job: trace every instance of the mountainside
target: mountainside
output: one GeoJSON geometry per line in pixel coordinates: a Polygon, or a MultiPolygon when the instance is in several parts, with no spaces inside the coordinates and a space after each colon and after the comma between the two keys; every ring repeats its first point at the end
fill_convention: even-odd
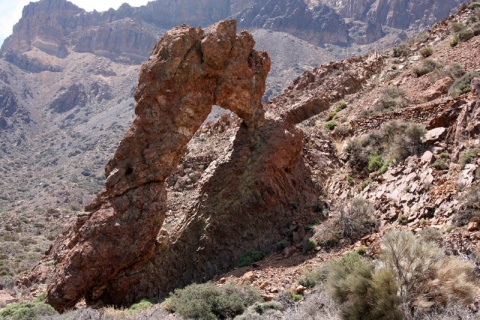
{"type": "Polygon", "coordinates": [[[262,289],[265,299],[272,299],[295,285],[301,273],[320,262],[353,250],[364,250],[367,256],[378,258],[381,237],[389,229],[411,230],[419,234],[434,227],[441,235],[436,239],[448,255],[461,255],[478,264],[475,251],[480,239],[476,207],[468,207],[478,199],[479,159],[479,13],[475,6],[463,9],[402,44],[396,42],[431,23],[431,18],[454,12],[456,3],[379,1],[349,1],[350,12],[341,1],[226,1],[217,6],[215,1],[154,1],[139,9],[124,5],[117,10],[89,13],[63,0],[45,0],[27,5],[14,33],[1,48],[0,71],[0,221],[0,288],[25,299],[49,289],[49,301],[62,311],[86,296],[87,303],[127,305],[142,298],[161,299],[176,287],[209,279],[251,282],[262,289]],[[348,231],[336,229],[349,223],[341,219],[359,196],[370,205],[369,219],[357,223],[348,231]],[[204,32],[194,26],[208,24],[228,16],[237,17],[239,27],[250,29],[254,39],[242,32],[234,41],[231,29],[204,32]],[[266,260],[225,274],[247,253],[272,254],[266,260]],[[221,54],[243,56],[246,67],[228,69],[229,63],[221,54]],[[267,51],[273,64],[268,78],[258,63],[267,56],[259,50],[267,51]],[[388,46],[397,43],[394,49],[338,60],[344,56],[388,46]],[[155,47],[167,28],[188,21],[193,27],[179,27],[155,47]],[[36,264],[46,250],[50,254],[16,285],[16,277],[36,264]],[[218,32],[229,37],[206,44],[202,39],[218,32]],[[179,39],[195,39],[189,51],[175,41],[179,39]],[[168,102],[179,106],[173,113],[169,108],[150,110],[150,106],[164,106],[168,102]],[[179,68],[153,67],[164,60],[179,68]],[[217,109],[208,116],[212,103],[234,112],[217,109]],[[164,129],[155,118],[170,119],[164,129]],[[169,71],[185,78],[178,84],[169,71]],[[262,99],[264,105],[253,112],[247,108],[259,105],[262,99]],[[70,278],[81,269],[85,277],[70,278]],[[196,116],[201,101],[206,107],[196,116]],[[253,72],[254,80],[242,82],[253,72]],[[148,207],[145,197],[157,206],[148,207]],[[111,245],[123,237],[128,240],[111,245]],[[222,88],[223,81],[232,87],[222,88]]]}

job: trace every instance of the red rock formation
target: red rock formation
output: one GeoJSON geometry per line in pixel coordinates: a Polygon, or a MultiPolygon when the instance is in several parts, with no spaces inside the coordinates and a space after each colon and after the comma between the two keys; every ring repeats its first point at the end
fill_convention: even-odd
{"type": "Polygon", "coordinates": [[[87,208],[89,213],[80,217],[56,242],[51,250],[57,265],[47,290],[47,302],[60,311],[72,306],[84,295],[89,303],[100,300],[108,304],[128,304],[143,296],[165,295],[170,290],[194,280],[200,281],[226,270],[246,249],[257,248],[271,250],[275,243],[290,233],[304,229],[299,225],[291,227],[292,223],[305,215],[316,199],[309,175],[302,161],[302,134],[289,124],[265,119],[261,101],[270,64],[268,54],[253,50],[254,40],[250,34],[243,32],[237,37],[235,21],[223,21],[205,30],[182,26],[169,31],[153,50],[151,57],[142,67],[135,97],[137,101],[136,119],[119,146],[113,158],[106,166],[106,187],[87,208]],[[167,240],[163,234],[156,239],[165,217],[165,180],[174,170],[185,153],[187,144],[209,113],[215,103],[236,113],[244,121],[236,136],[233,149],[204,180],[201,197],[195,206],[196,210],[186,217],[180,228],[167,240]]]}

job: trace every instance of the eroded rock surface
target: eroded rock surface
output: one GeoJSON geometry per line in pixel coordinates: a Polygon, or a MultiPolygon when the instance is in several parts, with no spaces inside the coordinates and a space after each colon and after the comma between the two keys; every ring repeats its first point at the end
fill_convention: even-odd
{"type": "Polygon", "coordinates": [[[234,260],[249,249],[271,250],[276,242],[298,230],[303,230],[302,221],[316,200],[314,189],[302,160],[302,133],[289,124],[265,118],[261,100],[270,63],[267,53],[253,51],[254,39],[245,31],[236,36],[236,21],[223,21],[205,30],[183,26],[169,31],[154,49],[150,58],[142,67],[136,94],[136,119],[119,146],[112,160],[107,164],[105,188],[86,209],[89,213],[79,217],[57,240],[51,250],[56,266],[47,290],[47,302],[62,311],[72,306],[85,295],[86,301],[118,305],[131,303],[140,298],[165,295],[173,288],[195,281],[205,280],[232,266],[234,260]],[[159,232],[165,217],[166,203],[165,180],[173,172],[186,151],[187,144],[206,118],[214,104],[231,110],[243,120],[231,149],[207,169],[201,180],[201,192],[192,210],[171,235],[159,232]]]}

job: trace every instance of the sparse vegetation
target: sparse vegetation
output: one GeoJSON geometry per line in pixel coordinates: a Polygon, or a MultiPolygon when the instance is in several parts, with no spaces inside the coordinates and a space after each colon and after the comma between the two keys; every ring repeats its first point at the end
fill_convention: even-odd
{"type": "Polygon", "coordinates": [[[348,141],[345,150],[349,155],[348,164],[359,173],[363,173],[370,172],[381,169],[386,163],[387,167],[382,170],[388,168],[389,163],[393,160],[401,161],[410,155],[418,153],[421,149],[421,140],[426,132],[423,126],[415,124],[407,124],[395,121],[386,123],[378,130],[374,131],[367,135],[348,141]]]}
{"type": "Polygon", "coordinates": [[[463,30],[458,33],[458,37],[459,41],[463,42],[467,41],[473,37],[474,37],[474,32],[470,29],[468,28],[463,30]]]}
{"type": "Polygon", "coordinates": [[[335,103],[333,107],[333,109],[335,112],[339,112],[347,108],[348,106],[346,102],[345,101],[342,101],[335,103]]]}
{"type": "Polygon", "coordinates": [[[352,199],[348,204],[343,204],[336,209],[336,215],[320,226],[314,237],[319,245],[325,248],[329,248],[337,246],[340,241],[351,243],[357,240],[376,229],[378,225],[378,221],[375,217],[375,211],[373,207],[368,201],[360,197],[352,199]]]}
{"type": "Polygon", "coordinates": [[[402,45],[396,46],[393,49],[393,57],[407,57],[410,51],[410,49],[404,44],[400,44],[402,45]]]}
{"type": "Polygon", "coordinates": [[[325,129],[331,131],[335,129],[338,125],[339,124],[335,121],[330,121],[328,122],[324,125],[324,127],[325,129]]]}
{"type": "Polygon", "coordinates": [[[448,164],[443,160],[441,159],[437,159],[432,165],[432,167],[438,170],[445,170],[449,168],[448,164]]]}
{"type": "Polygon", "coordinates": [[[393,109],[406,107],[407,103],[404,92],[398,87],[392,85],[382,90],[382,95],[379,100],[375,103],[373,107],[376,112],[382,112],[393,109]]]}
{"type": "Polygon", "coordinates": [[[465,150],[460,154],[459,161],[460,168],[463,169],[465,168],[466,164],[474,162],[472,161],[477,158],[478,153],[478,149],[476,148],[468,148],[465,150]]]}
{"type": "Polygon", "coordinates": [[[450,88],[448,92],[450,96],[457,97],[460,95],[463,94],[470,92],[470,84],[473,78],[478,77],[480,77],[480,72],[476,71],[472,72],[469,72],[465,74],[460,78],[455,81],[450,88]]]}
{"type": "Polygon", "coordinates": [[[455,225],[460,226],[466,225],[472,221],[480,222],[480,186],[478,184],[469,188],[461,194],[459,201],[459,207],[457,211],[454,216],[455,225]]]}
{"type": "Polygon", "coordinates": [[[422,57],[426,58],[431,56],[433,53],[433,49],[430,47],[425,47],[421,49],[419,50],[421,51],[419,51],[422,57]]]}
{"type": "Polygon", "coordinates": [[[256,250],[251,250],[249,251],[248,251],[240,257],[239,257],[235,263],[235,267],[239,268],[251,265],[253,263],[262,260],[265,256],[263,252],[256,250]]]}
{"type": "Polygon", "coordinates": [[[441,66],[438,62],[432,59],[429,58],[422,61],[421,65],[414,68],[413,68],[412,72],[418,77],[420,77],[433,71],[441,66]]]}
{"type": "Polygon", "coordinates": [[[458,37],[455,35],[451,40],[450,42],[450,46],[453,47],[457,46],[459,42],[458,37]]]}
{"type": "Polygon", "coordinates": [[[42,302],[37,301],[35,302],[22,302],[10,304],[0,311],[0,319],[11,320],[32,320],[41,319],[42,317],[53,316],[58,314],[55,309],[49,305],[42,302]]]}
{"type": "Polygon", "coordinates": [[[259,291],[249,286],[240,286],[231,284],[227,284],[223,286],[218,286],[209,282],[202,284],[193,284],[181,289],[176,289],[169,299],[169,306],[174,312],[183,317],[189,319],[228,319],[240,315],[250,306],[263,300],[260,295],[259,291]]]}

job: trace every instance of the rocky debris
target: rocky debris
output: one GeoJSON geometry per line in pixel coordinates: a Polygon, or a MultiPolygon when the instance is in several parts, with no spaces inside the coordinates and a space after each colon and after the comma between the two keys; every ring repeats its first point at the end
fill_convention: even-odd
{"type": "Polygon", "coordinates": [[[74,84],[68,88],[62,88],[57,94],[55,99],[51,103],[49,108],[53,111],[57,113],[64,113],[76,107],[85,107],[87,100],[87,96],[85,92],[85,88],[80,84],[74,84]]]}
{"type": "Polygon", "coordinates": [[[425,136],[425,143],[429,144],[433,144],[438,141],[446,137],[447,133],[447,129],[443,127],[438,127],[427,131],[427,132],[425,136]]]}
{"type": "Polygon", "coordinates": [[[12,296],[7,292],[3,290],[0,290],[0,308],[1,308],[9,304],[14,303],[18,301],[18,299],[12,296]]]}
{"type": "Polygon", "coordinates": [[[243,32],[237,37],[235,21],[223,21],[205,30],[183,26],[169,31],[153,50],[151,57],[142,67],[135,97],[137,101],[136,119],[105,169],[106,177],[105,188],[77,219],[75,223],[70,225],[57,240],[50,251],[56,266],[47,290],[47,302],[61,311],[73,306],[84,295],[88,303],[129,304],[140,298],[164,296],[172,289],[196,281],[202,281],[229,269],[235,260],[249,250],[259,249],[269,253],[278,241],[303,229],[303,225],[317,198],[315,190],[301,156],[303,145],[301,132],[289,124],[265,118],[261,101],[270,64],[267,54],[254,51],[254,40],[250,34],[243,32]],[[166,205],[164,182],[175,169],[186,151],[187,144],[206,118],[214,103],[232,111],[243,120],[231,148],[222,157],[211,163],[200,180],[199,197],[189,213],[171,234],[163,230],[159,232],[165,217],[166,205]]]}
{"type": "Polygon", "coordinates": [[[449,77],[445,77],[445,78],[439,80],[434,84],[423,94],[423,98],[428,101],[434,100],[435,99],[439,97],[448,92],[448,90],[453,83],[453,79],[449,77]]]}
{"type": "Polygon", "coordinates": [[[473,78],[470,85],[472,94],[475,95],[480,96],[480,78],[473,78]]]}
{"type": "Polygon", "coordinates": [[[381,71],[385,58],[377,54],[371,54],[365,57],[354,57],[337,62],[331,62],[316,68],[311,71],[307,71],[300,77],[295,80],[293,84],[280,95],[266,104],[267,110],[287,120],[288,122],[296,124],[301,122],[328,109],[331,104],[341,99],[346,95],[355,93],[361,90],[363,87],[372,76],[381,71]]]}

